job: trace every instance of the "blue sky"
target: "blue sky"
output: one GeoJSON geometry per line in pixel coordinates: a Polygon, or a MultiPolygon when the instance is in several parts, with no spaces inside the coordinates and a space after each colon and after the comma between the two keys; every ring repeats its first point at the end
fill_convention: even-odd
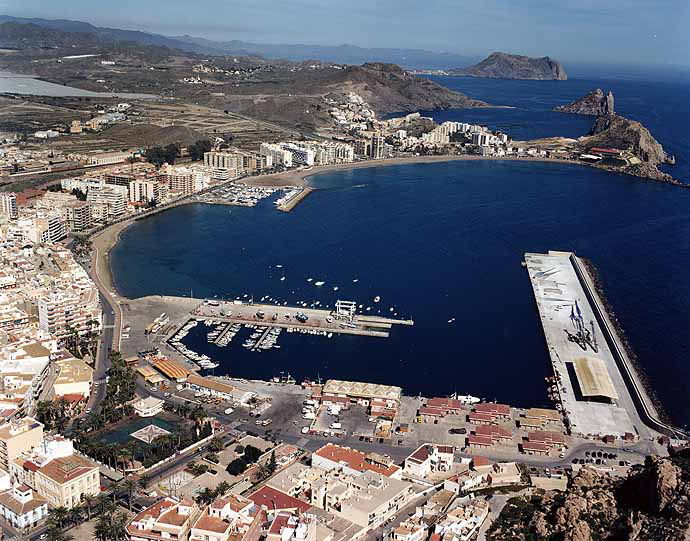
{"type": "Polygon", "coordinates": [[[549,55],[559,59],[586,63],[665,64],[690,65],[690,0],[473,0],[286,0],[282,1],[254,0],[52,0],[0,0],[0,12],[7,15],[84,20],[97,25],[141,30],[170,35],[186,34],[220,40],[236,39],[267,43],[297,43],[335,45],[346,43],[367,47],[405,47],[454,52],[474,56],[482,56],[496,50],[536,56],[549,55]]]}

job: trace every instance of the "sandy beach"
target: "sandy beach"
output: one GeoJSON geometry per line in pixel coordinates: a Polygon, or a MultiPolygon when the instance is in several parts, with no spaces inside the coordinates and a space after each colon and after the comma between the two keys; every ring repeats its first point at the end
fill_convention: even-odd
{"type": "Polygon", "coordinates": [[[273,187],[293,186],[300,187],[307,185],[310,177],[323,173],[364,168],[438,162],[490,160],[495,161],[518,161],[564,163],[582,165],[587,164],[565,160],[549,158],[519,157],[512,156],[496,157],[473,155],[441,155],[439,156],[416,156],[392,158],[381,160],[369,160],[335,165],[317,166],[306,169],[293,170],[285,172],[246,178],[238,181],[247,185],[273,187]]]}

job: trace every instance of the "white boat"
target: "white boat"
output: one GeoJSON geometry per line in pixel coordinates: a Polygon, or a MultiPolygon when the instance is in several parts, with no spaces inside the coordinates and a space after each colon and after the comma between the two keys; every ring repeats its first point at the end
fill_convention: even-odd
{"type": "Polygon", "coordinates": [[[323,281],[319,281],[315,282],[316,287],[317,286],[321,286],[325,284],[325,282],[323,281]]]}
{"type": "Polygon", "coordinates": [[[307,281],[308,282],[312,282],[313,279],[312,278],[308,278],[307,281]]]}
{"type": "Polygon", "coordinates": [[[480,398],[470,395],[460,395],[456,398],[463,403],[468,404],[473,404],[478,403],[482,400],[480,398]]]}
{"type": "Polygon", "coordinates": [[[353,279],[353,283],[357,283],[359,280],[360,279],[353,279]]]}
{"type": "Polygon", "coordinates": [[[333,289],[333,291],[338,291],[339,287],[337,286],[336,285],[333,289]]]}
{"type": "Polygon", "coordinates": [[[375,296],[374,299],[374,303],[376,303],[380,302],[381,298],[380,296],[375,296]]]}
{"type": "Polygon", "coordinates": [[[280,280],[282,283],[285,279],[285,276],[283,276],[280,280]]]}

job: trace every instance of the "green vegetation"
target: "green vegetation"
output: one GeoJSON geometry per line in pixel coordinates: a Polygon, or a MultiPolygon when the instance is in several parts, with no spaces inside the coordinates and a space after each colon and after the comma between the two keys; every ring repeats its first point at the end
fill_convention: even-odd
{"type": "Polygon", "coordinates": [[[77,197],[79,201],[86,201],[87,195],[87,194],[78,188],[74,188],[71,193],[77,197]]]}
{"type": "Polygon", "coordinates": [[[202,475],[207,472],[211,468],[206,464],[199,464],[192,462],[186,465],[186,470],[189,471],[193,476],[198,476],[202,475]]]}
{"type": "Polygon", "coordinates": [[[172,165],[180,155],[181,151],[179,145],[175,143],[171,143],[163,147],[157,146],[149,148],[145,151],[144,158],[150,163],[152,163],[158,167],[162,166],[165,163],[172,165]]]}
{"type": "Polygon", "coordinates": [[[100,327],[97,321],[93,320],[89,320],[86,324],[87,326],[86,330],[80,333],[76,329],[69,327],[66,329],[67,333],[61,340],[64,348],[68,350],[73,355],[78,358],[82,359],[85,355],[89,355],[91,359],[94,359],[97,351],[98,343],[100,336],[100,327]]]}
{"type": "Polygon", "coordinates": [[[196,500],[200,505],[207,505],[214,501],[217,498],[224,495],[231,487],[230,483],[223,481],[217,485],[215,489],[204,488],[201,492],[197,495],[196,500]]]}
{"type": "Polygon", "coordinates": [[[64,430],[69,420],[67,413],[67,403],[63,396],[57,401],[48,400],[36,402],[36,416],[37,420],[45,425],[46,430],[57,429],[60,433],[64,430]]]}
{"type": "Polygon", "coordinates": [[[212,145],[211,141],[207,139],[202,139],[204,140],[199,140],[192,144],[187,147],[188,154],[193,161],[203,160],[204,153],[208,152],[212,149],[212,145]]]}
{"type": "MultiPolygon", "coordinates": [[[[250,445],[245,446],[239,445],[235,447],[235,452],[242,455],[228,464],[226,471],[232,475],[238,475],[244,472],[250,464],[253,464],[257,462],[262,453],[259,449],[250,445]]],[[[276,460],[273,455],[273,460],[276,460]]]]}

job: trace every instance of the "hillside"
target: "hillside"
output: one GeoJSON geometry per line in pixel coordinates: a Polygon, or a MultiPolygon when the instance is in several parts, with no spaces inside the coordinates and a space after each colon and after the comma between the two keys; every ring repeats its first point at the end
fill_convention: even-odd
{"type": "Polygon", "coordinates": [[[102,135],[115,141],[120,141],[131,146],[138,146],[147,147],[156,145],[159,146],[164,146],[171,143],[177,143],[182,146],[186,146],[201,139],[208,138],[204,134],[183,126],[176,126],[164,127],[148,124],[118,124],[102,132],[102,135]]]}
{"type": "Polygon", "coordinates": [[[499,52],[495,52],[479,63],[469,67],[450,70],[450,75],[460,75],[478,77],[508,79],[553,80],[567,80],[567,75],[562,65],[557,61],[548,57],[535,58],[499,52]]]}
{"type": "Polygon", "coordinates": [[[511,498],[487,534],[487,541],[500,541],[516,539],[555,539],[569,541],[607,540],[612,541],[677,541],[690,539],[690,467],[687,458],[662,459],[650,457],[643,467],[632,468],[626,479],[615,478],[587,466],[575,474],[566,493],[537,491],[530,497],[511,498]]]}

